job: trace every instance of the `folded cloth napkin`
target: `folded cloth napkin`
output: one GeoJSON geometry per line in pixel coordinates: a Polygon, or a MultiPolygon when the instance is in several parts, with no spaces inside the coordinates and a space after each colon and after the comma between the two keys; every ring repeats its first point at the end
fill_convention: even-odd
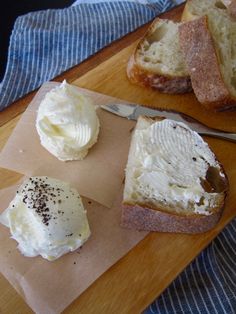
{"type": "MultiPolygon", "coordinates": [[[[102,0],[78,0],[73,6],[65,9],[38,11],[21,16],[16,20],[10,41],[7,68],[4,78],[0,85],[0,110],[4,109],[15,100],[40,86],[43,82],[47,81],[83,60],[111,42],[149,21],[162,12],[183,1],[159,0],[132,0],[128,1],[102,0]]],[[[216,314],[223,313],[232,314],[236,312],[236,220],[235,218],[221,233],[183,272],[145,312],[146,314],[155,313],[161,314],[166,313],[216,314]]]]}

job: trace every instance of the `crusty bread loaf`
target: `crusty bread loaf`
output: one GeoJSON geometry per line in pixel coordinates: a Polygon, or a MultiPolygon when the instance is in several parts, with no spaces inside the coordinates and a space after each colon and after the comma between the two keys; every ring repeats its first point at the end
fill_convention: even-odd
{"type": "Polygon", "coordinates": [[[225,200],[228,184],[227,178],[222,167],[209,147],[197,133],[191,130],[185,125],[172,120],[155,118],[139,117],[137,124],[132,137],[126,170],[126,174],[122,208],[121,226],[141,230],[168,232],[198,233],[206,231],[214,227],[221,215],[225,200]]]}
{"type": "Polygon", "coordinates": [[[178,29],[179,23],[175,23],[169,20],[167,20],[156,18],[148,29],[146,34],[138,44],[128,63],[127,70],[127,75],[131,82],[142,85],[151,87],[161,92],[168,93],[181,93],[190,92],[192,89],[190,79],[180,50],[178,38],[178,29]]]}
{"type": "Polygon", "coordinates": [[[231,19],[225,7],[222,2],[215,0],[189,0],[186,4],[182,19],[191,21],[181,24],[179,28],[179,38],[181,50],[183,53],[191,79],[193,88],[196,96],[200,102],[206,105],[207,107],[218,111],[236,108],[236,22],[231,19]]]}

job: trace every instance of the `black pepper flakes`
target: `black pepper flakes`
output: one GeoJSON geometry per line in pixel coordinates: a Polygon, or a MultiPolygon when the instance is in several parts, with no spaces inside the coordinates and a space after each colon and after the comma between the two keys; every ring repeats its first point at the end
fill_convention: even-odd
{"type": "MultiPolygon", "coordinates": [[[[66,195],[64,189],[62,189],[57,186],[51,186],[49,182],[47,181],[48,177],[44,177],[47,179],[36,177],[30,177],[28,183],[26,183],[20,191],[23,195],[22,200],[26,205],[27,207],[39,216],[41,221],[45,226],[49,226],[51,220],[56,226],[58,223],[57,219],[63,219],[64,211],[60,209],[60,206],[58,205],[66,201],[71,195],[75,195],[74,192],[68,191],[70,192],[66,195]],[[50,205],[51,207],[53,203],[56,207],[52,207],[52,212],[50,209],[50,205]]],[[[70,219],[64,216],[64,221],[70,221],[70,219]]],[[[74,234],[69,234],[68,237],[74,234]]],[[[72,210],[72,215],[74,214],[72,210]]]]}
{"type": "Polygon", "coordinates": [[[73,236],[73,233],[69,233],[71,234],[67,234],[66,237],[70,237],[73,236]]]}
{"type": "Polygon", "coordinates": [[[30,178],[29,179],[31,183],[29,187],[27,183],[22,191],[25,194],[22,201],[26,204],[28,208],[34,210],[42,219],[42,223],[47,226],[48,226],[51,219],[52,219],[52,215],[48,213],[50,210],[47,204],[49,200],[48,194],[49,195],[50,193],[52,197],[56,197],[56,195],[50,192],[54,189],[50,185],[40,178],[35,177],[37,178],[36,179],[30,178]]]}

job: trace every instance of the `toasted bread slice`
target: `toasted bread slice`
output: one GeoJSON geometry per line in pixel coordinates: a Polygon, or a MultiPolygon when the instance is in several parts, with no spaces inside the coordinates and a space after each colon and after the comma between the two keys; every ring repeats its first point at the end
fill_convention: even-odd
{"type": "Polygon", "coordinates": [[[218,111],[231,109],[236,107],[236,22],[231,19],[225,6],[221,1],[213,0],[189,0],[186,4],[182,19],[191,21],[182,24],[179,28],[179,38],[181,50],[184,56],[191,79],[193,88],[196,96],[198,100],[209,108],[218,111]]]}
{"type": "Polygon", "coordinates": [[[145,35],[138,44],[128,63],[127,72],[128,77],[133,83],[151,87],[161,92],[173,94],[174,93],[183,93],[190,92],[192,89],[190,80],[185,63],[180,50],[178,38],[178,31],[179,23],[175,23],[169,20],[156,18],[149,28],[145,35]]]}
{"type": "Polygon", "coordinates": [[[182,123],[166,119],[139,117],[136,127],[133,134],[128,158],[122,208],[121,226],[141,230],[168,232],[197,233],[204,232],[214,227],[220,218],[225,201],[228,184],[227,178],[222,167],[207,144],[198,134],[182,123]]]}

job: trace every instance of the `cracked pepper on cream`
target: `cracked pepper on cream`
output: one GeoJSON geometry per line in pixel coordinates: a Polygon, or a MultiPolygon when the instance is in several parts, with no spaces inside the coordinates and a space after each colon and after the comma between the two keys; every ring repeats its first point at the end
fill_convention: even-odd
{"type": "Polygon", "coordinates": [[[75,250],[83,245],[90,235],[90,229],[85,210],[80,196],[76,190],[70,187],[68,183],[44,176],[32,177],[23,182],[9,206],[0,216],[0,222],[9,228],[13,239],[18,242],[18,248],[22,254],[29,257],[33,257],[39,255],[48,260],[54,260],[67,253],[75,250]]]}

